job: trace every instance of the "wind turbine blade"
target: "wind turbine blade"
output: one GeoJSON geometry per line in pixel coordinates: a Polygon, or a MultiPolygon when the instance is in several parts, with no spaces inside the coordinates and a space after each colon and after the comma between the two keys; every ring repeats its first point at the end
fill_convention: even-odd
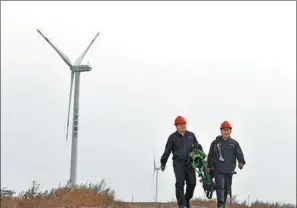
{"type": "Polygon", "coordinates": [[[67,141],[68,137],[69,123],[70,111],[71,107],[70,109],[71,105],[70,107],[71,103],[72,93],[73,85],[74,73],[75,72],[71,71],[71,75],[70,90],[69,101],[68,110],[67,125],[66,140],[67,141]]]}
{"type": "Polygon", "coordinates": [[[154,182],[154,180],[155,170],[154,170],[151,180],[150,184],[150,188],[153,186],[154,182]]]}
{"type": "MultiPolygon", "coordinates": [[[[156,170],[154,169],[152,177],[152,183],[153,183],[155,176],[155,174],[156,170]]],[[[151,183],[151,185],[152,185],[152,184],[151,183]]]]}
{"type": "Polygon", "coordinates": [[[81,54],[80,58],[79,56],[75,63],[74,65],[80,65],[83,59],[91,46],[97,37],[98,37],[99,33],[96,34],[96,35],[89,45],[83,53],[84,54],[81,54]]]}
{"type": "Polygon", "coordinates": [[[70,59],[64,54],[55,46],[51,42],[46,36],[42,34],[40,30],[37,29],[37,30],[40,34],[55,50],[66,63],[69,67],[73,67],[72,66],[70,59]]]}
{"type": "Polygon", "coordinates": [[[154,162],[154,171],[156,168],[155,155],[155,150],[153,148],[153,152],[154,162]]]}

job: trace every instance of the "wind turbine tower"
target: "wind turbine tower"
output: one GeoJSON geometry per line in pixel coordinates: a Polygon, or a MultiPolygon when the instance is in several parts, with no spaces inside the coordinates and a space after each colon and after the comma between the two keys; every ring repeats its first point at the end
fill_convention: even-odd
{"type": "Polygon", "coordinates": [[[156,185],[155,189],[156,187],[155,194],[155,202],[158,202],[158,171],[162,170],[161,169],[161,168],[156,166],[155,157],[154,158],[154,176],[156,172],[156,185]]]}
{"type": "Polygon", "coordinates": [[[73,113],[72,136],[71,158],[70,165],[70,176],[69,185],[72,186],[76,184],[77,172],[77,155],[78,135],[79,113],[79,100],[80,78],[80,72],[86,72],[91,71],[92,67],[88,65],[81,65],[81,63],[86,54],[97,37],[98,37],[99,33],[98,32],[91,42],[83,53],[78,58],[74,64],[71,63],[70,59],[57,48],[41,31],[37,29],[39,33],[54,49],[60,56],[64,61],[70,68],[71,74],[70,90],[68,110],[67,124],[66,141],[68,137],[69,120],[71,103],[72,94],[73,86],[74,90],[73,113]],[[74,86],[73,85],[74,80],[74,86]]]}

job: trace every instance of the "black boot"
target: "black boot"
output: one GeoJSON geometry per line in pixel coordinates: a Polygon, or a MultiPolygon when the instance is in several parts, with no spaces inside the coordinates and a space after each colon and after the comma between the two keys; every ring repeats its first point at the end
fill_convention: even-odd
{"type": "Polygon", "coordinates": [[[191,201],[187,200],[186,199],[185,208],[190,208],[191,206],[190,207],[190,202],[191,201]]]}
{"type": "Polygon", "coordinates": [[[217,204],[217,208],[225,208],[225,204],[221,201],[218,201],[217,204]]]}

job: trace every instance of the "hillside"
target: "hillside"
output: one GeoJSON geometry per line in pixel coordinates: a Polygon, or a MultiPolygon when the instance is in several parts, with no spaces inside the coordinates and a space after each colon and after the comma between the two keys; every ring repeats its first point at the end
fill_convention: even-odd
{"type": "MultiPolygon", "coordinates": [[[[39,187],[40,185],[33,181],[32,187],[16,196],[14,191],[5,188],[1,190],[1,208],[73,208],[151,208],[155,207],[164,208],[171,208],[176,207],[176,203],[172,202],[164,203],[154,203],[144,202],[140,203],[122,202],[115,199],[115,191],[107,186],[104,180],[99,183],[94,185],[90,184],[83,184],[79,185],[72,190],[66,186],[51,189],[43,192],[39,191],[39,187]]],[[[296,205],[290,204],[268,203],[256,201],[251,203],[249,207],[256,208],[296,208],[296,205]]],[[[209,207],[216,207],[216,204],[214,200],[208,200],[196,199],[192,201],[192,208],[209,207]]],[[[241,202],[236,201],[236,197],[234,197],[234,202],[232,203],[232,207],[237,208],[248,208],[246,202],[241,202]]]]}

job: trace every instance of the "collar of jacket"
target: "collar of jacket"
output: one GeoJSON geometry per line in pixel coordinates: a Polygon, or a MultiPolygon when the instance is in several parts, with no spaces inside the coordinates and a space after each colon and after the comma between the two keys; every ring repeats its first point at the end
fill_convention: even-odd
{"type": "Polygon", "coordinates": [[[232,138],[230,136],[225,140],[222,135],[220,135],[215,138],[219,141],[221,140],[222,141],[226,141],[232,138]]]}
{"type": "MultiPolygon", "coordinates": [[[[182,136],[182,134],[176,130],[175,134],[178,136],[182,136]]],[[[185,132],[184,136],[188,135],[188,131],[186,129],[185,132]]]]}

